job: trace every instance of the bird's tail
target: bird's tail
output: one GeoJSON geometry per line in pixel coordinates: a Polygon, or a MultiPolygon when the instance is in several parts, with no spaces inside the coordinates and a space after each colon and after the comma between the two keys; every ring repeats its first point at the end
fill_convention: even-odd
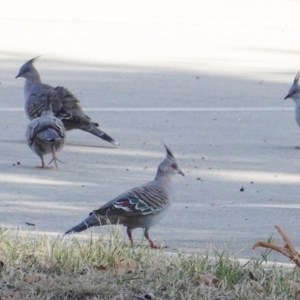
{"type": "Polygon", "coordinates": [[[87,229],[88,228],[95,226],[99,226],[102,222],[102,225],[104,225],[102,221],[99,216],[95,215],[96,214],[92,214],[88,217],[82,222],[65,232],[64,234],[67,235],[71,233],[78,233],[87,229]]]}
{"type": "MultiPolygon", "coordinates": [[[[91,127],[89,128],[90,129],[85,131],[87,131],[96,136],[99,137],[104,140],[113,144],[114,145],[119,146],[119,142],[115,140],[107,134],[99,129],[99,127],[98,129],[94,123],[90,123],[91,127]]],[[[83,127],[82,129],[84,130],[86,130],[83,127]]]]}

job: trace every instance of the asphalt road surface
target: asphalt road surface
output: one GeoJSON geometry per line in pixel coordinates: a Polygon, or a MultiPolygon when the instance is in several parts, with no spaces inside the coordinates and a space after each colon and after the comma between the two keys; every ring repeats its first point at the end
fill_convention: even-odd
{"type": "MultiPolygon", "coordinates": [[[[81,221],[93,210],[128,189],[153,179],[158,165],[164,157],[164,151],[160,139],[172,149],[187,177],[174,177],[174,197],[171,209],[165,218],[150,231],[152,238],[173,248],[204,251],[211,245],[220,250],[230,248],[232,253],[247,258],[260,255],[261,251],[251,249],[255,242],[268,239],[273,233],[277,241],[282,243],[274,228],[276,224],[284,227],[298,247],[300,242],[299,229],[300,151],[294,147],[300,145],[300,130],[295,121],[292,100],[282,101],[300,67],[300,40],[295,37],[299,34],[298,14],[300,3],[295,1],[186,1],[124,1],[91,2],[88,7],[81,1],[65,1],[63,5],[53,0],[46,9],[30,2],[10,1],[0,13],[0,25],[4,30],[1,37],[0,54],[0,223],[2,227],[19,228],[32,234],[37,231],[55,236],[81,221]],[[118,148],[84,132],[68,132],[66,145],[58,156],[65,164],[59,164],[59,169],[38,169],[41,160],[26,146],[25,133],[28,122],[24,112],[23,78],[14,79],[22,63],[40,54],[44,54],[35,64],[44,82],[53,85],[64,85],[79,98],[86,113],[101,125],[102,129],[121,143],[118,148]],[[34,223],[37,227],[27,226],[25,222],[34,223]],[[59,14],[55,6],[60,5],[59,14]]],[[[109,234],[109,227],[93,229],[93,235],[109,234]]],[[[135,230],[134,236],[137,241],[142,237],[141,230],[135,230]]]]}

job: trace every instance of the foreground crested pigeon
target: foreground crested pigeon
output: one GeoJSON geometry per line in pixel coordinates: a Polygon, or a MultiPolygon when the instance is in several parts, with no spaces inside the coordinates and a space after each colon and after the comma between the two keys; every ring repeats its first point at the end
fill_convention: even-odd
{"type": "Polygon", "coordinates": [[[52,159],[49,164],[50,165],[53,160],[57,169],[57,161],[60,161],[56,156],[56,152],[60,151],[63,148],[65,140],[65,129],[62,121],[54,116],[52,110],[50,102],[50,95],[47,96],[45,107],[40,117],[33,119],[29,124],[27,128],[26,136],[28,145],[34,153],[35,153],[40,157],[42,164],[41,168],[46,168],[43,156],[47,154],[52,154],[52,159]]]}
{"type": "Polygon", "coordinates": [[[38,56],[25,63],[20,69],[16,78],[21,77],[25,78],[24,92],[25,98],[25,110],[28,117],[31,120],[40,116],[43,110],[48,94],[51,93],[51,102],[53,111],[56,117],[62,120],[66,129],[66,130],[79,129],[90,133],[98,137],[115,145],[119,145],[119,143],[98,128],[99,124],[92,122],[91,118],[86,115],[82,110],[79,100],[69,91],[65,88],[60,86],[53,88],[52,86],[42,83],[40,76],[33,64],[38,58],[38,56]]]}
{"type": "Polygon", "coordinates": [[[112,224],[121,224],[127,227],[127,234],[132,244],[133,244],[132,230],[136,228],[143,228],[145,237],[148,241],[151,248],[158,248],[151,239],[149,235],[150,228],[159,222],[164,217],[171,205],[172,183],[171,179],[173,175],[178,174],[184,175],[170,149],[164,144],[166,151],[166,158],[159,164],[154,180],[142,185],[127,191],[116,198],[108,202],[98,209],[93,211],[84,221],[64,233],[67,234],[83,231],[90,227],[112,224]]]}

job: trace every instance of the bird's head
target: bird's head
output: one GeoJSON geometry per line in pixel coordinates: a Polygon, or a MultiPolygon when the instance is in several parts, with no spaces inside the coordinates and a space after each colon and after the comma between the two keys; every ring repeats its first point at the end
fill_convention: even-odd
{"type": "Polygon", "coordinates": [[[166,157],[161,163],[158,168],[157,174],[164,174],[169,176],[172,175],[179,174],[183,176],[185,176],[177,162],[177,161],[170,149],[164,144],[163,144],[165,148],[166,152],[166,157]]]}
{"type": "Polygon", "coordinates": [[[293,99],[296,103],[300,103],[300,84],[299,86],[300,70],[296,75],[294,79],[294,81],[292,85],[289,90],[288,94],[285,96],[284,100],[288,99],[289,98],[293,99]]]}
{"type": "Polygon", "coordinates": [[[36,70],[33,65],[33,63],[41,56],[38,56],[26,62],[20,69],[18,75],[14,78],[24,77],[22,78],[29,79],[35,79],[36,76],[38,76],[38,74],[36,70]]]}

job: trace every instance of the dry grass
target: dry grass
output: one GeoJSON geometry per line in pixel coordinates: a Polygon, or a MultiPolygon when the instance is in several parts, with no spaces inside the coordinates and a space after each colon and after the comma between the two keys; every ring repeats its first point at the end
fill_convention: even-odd
{"type": "Polygon", "coordinates": [[[1,230],[0,235],[0,259],[1,263],[0,284],[0,295],[1,299],[107,299],[132,299],[136,295],[141,295],[151,291],[156,292],[156,299],[179,299],[183,300],[194,299],[297,299],[298,288],[297,281],[300,275],[298,269],[285,269],[277,267],[263,268],[263,259],[251,260],[245,264],[230,258],[227,253],[214,251],[203,256],[178,253],[174,255],[166,255],[163,250],[154,251],[146,247],[132,247],[115,233],[110,240],[92,238],[82,241],[74,237],[66,239],[43,236],[37,234],[34,238],[30,238],[20,231],[1,230]]]}

